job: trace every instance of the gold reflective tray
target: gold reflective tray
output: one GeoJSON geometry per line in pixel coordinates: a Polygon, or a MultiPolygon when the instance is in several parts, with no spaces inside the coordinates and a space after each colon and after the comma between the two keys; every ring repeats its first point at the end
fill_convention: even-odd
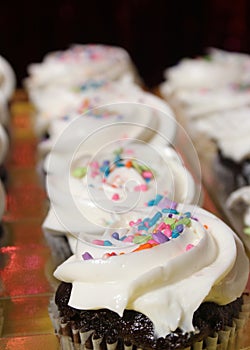
{"type": "MultiPolygon", "coordinates": [[[[0,350],[4,349],[27,350],[34,349],[38,350],[46,348],[50,350],[59,349],[59,343],[54,331],[48,312],[49,300],[53,296],[55,281],[52,276],[54,265],[50,250],[45,241],[41,227],[42,222],[47,210],[47,202],[44,189],[36,169],[37,159],[37,140],[33,130],[32,119],[32,109],[24,92],[21,90],[16,92],[11,107],[11,117],[9,129],[11,142],[9,155],[6,161],[6,166],[8,175],[6,188],[7,196],[7,205],[3,220],[3,233],[0,237],[0,350]]],[[[209,210],[219,215],[218,211],[205,188],[204,190],[204,207],[209,210]]],[[[243,349],[250,349],[250,340],[249,335],[250,322],[244,335],[243,349]]]]}

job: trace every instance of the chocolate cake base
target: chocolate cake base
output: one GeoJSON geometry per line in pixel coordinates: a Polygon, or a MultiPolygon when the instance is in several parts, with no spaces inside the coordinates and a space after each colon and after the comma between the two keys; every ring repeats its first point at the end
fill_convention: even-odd
{"type": "Polygon", "coordinates": [[[239,188],[250,185],[250,159],[246,159],[243,161],[238,163],[229,158],[225,157],[219,149],[215,165],[215,172],[219,180],[223,182],[225,192],[229,194],[239,188]]]}
{"type": "Polygon", "coordinates": [[[196,311],[193,318],[193,324],[195,328],[195,332],[187,333],[183,333],[181,329],[177,329],[173,332],[167,334],[165,338],[162,337],[158,338],[155,336],[152,322],[144,315],[139,312],[131,310],[125,310],[122,317],[112,311],[106,309],[94,310],[78,310],[68,306],[68,302],[72,287],[70,283],[62,283],[59,286],[56,293],[55,300],[59,311],[59,315],[62,325],[61,330],[62,334],[71,337],[74,343],[81,343],[80,334],[86,334],[85,347],[91,349],[95,348],[95,339],[100,341],[100,349],[106,349],[110,346],[111,348],[118,349],[131,348],[135,347],[147,350],[152,349],[163,349],[167,350],[174,349],[184,349],[201,340],[209,336],[213,336],[215,332],[223,330],[228,326],[232,326],[233,319],[238,317],[243,303],[243,298],[239,298],[227,305],[221,306],[211,302],[205,302],[196,311]]]}

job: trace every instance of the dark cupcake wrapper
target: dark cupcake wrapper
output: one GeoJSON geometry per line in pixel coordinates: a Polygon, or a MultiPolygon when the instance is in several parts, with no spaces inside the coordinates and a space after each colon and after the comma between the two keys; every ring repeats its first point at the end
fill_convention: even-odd
{"type": "MultiPolygon", "coordinates": [[[[87,331],[82,331],[71,326],[61,318],[59,317],[59,313],[57,307],[54,302],[54,300],[51,300],[49,308],[49,312],[56,334],[59,338],[60,344],[62,350],[101,350],[105,349],[110,350],[116,350],[118,345],[118,341],[112,344],[105,342],[105,345],[103,338],[96,339],[94,330],[87,331]]],[[[191,346],[184,349],[185,350],[237,350],[244,349],[240,346],[243,344],[245,326],[250,314],[250,296],[244,296],[244,302],[242,306],[242,309],[238,317],[233,320],[232,326],[226,326],[224,330],[217,332],[212,336],[207,337],[201,341],[195,343],[191,346]]],[[[143,350],[143,348],[127,344],[125,342],[121,345],[119,342],[119,349],[128,350],[143,350]]]]}

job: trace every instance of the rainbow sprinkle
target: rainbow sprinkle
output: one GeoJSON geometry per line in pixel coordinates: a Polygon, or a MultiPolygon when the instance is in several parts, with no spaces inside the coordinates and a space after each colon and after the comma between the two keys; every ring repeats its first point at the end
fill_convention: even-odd
{"type": "MultiPolygon", "coordinates": [[[[91,241],[92,243],[101,246],[117,247],[112,243],[112,239],[130,244],[140,245],[131,252],[136,252],[142,250],[151,248],[158,245],[167,243],[171,240],[178,238],[185,230],[186,227],[190,227],[192,217],[190,212],[181,213],[176,209],[177,203],[158,195],[154,199],[159,200],[156,213],[152,217],[140,218],[135,222],[131,220],[129,223],[130,229],[127,235],[120,237],[119,233],[115,231],[111,234],[111,240],[104,240],[100,239],[91,241]],[[169,203],[162,208],[162,203],[169,203]]],[[[110,253],[105,253],[102,258],[105,259],[117,255],[115,252],[110,253]]],[[[89,256],[86,251],[83,255],[83,260],[90,260],[89,256]]],[[[186,252],[195,246],[189,243],[186,247],[186,252]]],[[[206,230],[208,228],[204,225],[206,230]]]]}
{"type": "MultiPolygon", "coordinates": [[[[95,178],[97,176],[103,176],[102,182],[106,183],[108,176],[117,168],[123,167],[135,169],[142,177],[145,183],[135,186],[134,189],[135,192],[140,191],[144,192],[148,190],[148,183],[154,179],[154,173],[149,167],[144,164],[139,163],[131,157],[125,159],[123,155],[124,151],[122,147],[112,152],[114,153],[114,157],[112,161],[108,160],[103,160],[101,163],[97,161],[93,161],[86,166],[80,167],[75,168],[72,173],[73,177],[80,179],[86,176],[89,166],[91,178],[95,178]]],[[[158,195],[158,197],[152,201],[151,205],[155,205],[159,203],[163,196],[158,195]]],[[[110,185],[115,188],[121,188],[123,184],[119,184],[115,183],[110,185]]],[[[115,194],[112,199],[115,200],[119,200],[119,195],[115,194]]]]}

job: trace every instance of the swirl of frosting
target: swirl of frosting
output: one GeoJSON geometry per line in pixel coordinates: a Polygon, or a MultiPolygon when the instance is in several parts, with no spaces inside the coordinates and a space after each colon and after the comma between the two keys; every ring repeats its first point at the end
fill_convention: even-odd
{"type": "Polygon", "coordinates": [[[123,48],[103,45],[90,44],[88,45],[75,45],[64,51],[51,52],[45,56],[43,61],[39,64],[32,64],[28,67],[29,77],[25,82],[26,85],[29,90],[40,88],[44,88],[50,85],[76,86],[83,83],[88,79],[115,80],[127,75],[128,75],[138,80],[136,70],[127,52],[123,48]]]}
{"type": "Polygon", "coordinates": [[[194,331],[192,320],[195,311],[203,301],[213,301],[220,304],[226,304],[234,300],[241,295],[247,282],[248,274],[248,260],[244,252],[243,245],[230,228],[215,216],[202,209],[191,206],[178,205],[164,198],[154,208],[146,208],[124,215],[121,220],[107,230],[101,240],[91,238],[87,235],[82,235],[78,242],[76,253],[56,269],[54,276],[60,280],[72,283],[72,290],[68,305],[78,309],[92,309],[107,308],[121,315],[125,308],[138,311],[150,318],[154,325],[157,336],[163,336],[179,328],[186,332],[194,331]]]}
{"type": "MultiPolygon", "coordinates": [[[[72,162],[69,179],[65,180],[61,172],[47,175],[48,191],[52,205],[43,225],[47,229],[62,232],[69,232],[74,235],[78,234],[84,227],[85,233],[98,234],[103,234],[107,224],[116,220],[118,216],[126,211],[141,207],[147,203],[159,193],[163,193],[174,200],[182,201],[188,203],[195,203],[198,199],[197,187],[191,175],[181,162],[178,155],[173,149],[166,147],[159,147],[155,148],[143,143],[130,142],[123,147],[117,149],[111,144],[94,155],[86,153],[72,162]],[[68,181],[69,185],[68,193],[64,184],[68,181]],[[81,216],[77,220],[77,211],[81,216]],[[73,202],[69,201],[72,197],[73,202]]],[[[70,241],[73,252],[75,250],[76,240],[71,237],[70,241]]],[[[113,144],[117,147],[117,143],[113,144]]]]}
{"type": "MultiPolygon", "coordinates": [[[[129,82],[108,82],[104,83],[97,88],[77,91],[71,91],[63,89],[49,89],[46,94],[38,94],[36,103],[37,113],[35,120],[36,129],[39,134],[47,130],[51,138],[39,144],[40,150],[49,151],[55,143],[61,132],[63,132],[77,116],[81,116],[88,121],[88,125],[81,129],[83,136],[86,135],[91,123],[97,128],[105,124],[103,122],[119,122],[119,121],[143,124],[146,128],[140,137],[146,140],[157,139],[155,131],[163,133],[170,143],[174,138],[176,130],[176,123],[174,115],[168,104],[150,93],[146,93],[138,86],[129,82]],[[91,115],[96,116],[91,119],[91,115]]],[[[125,133],[130,137],[129,128],[125,133]]]]}

